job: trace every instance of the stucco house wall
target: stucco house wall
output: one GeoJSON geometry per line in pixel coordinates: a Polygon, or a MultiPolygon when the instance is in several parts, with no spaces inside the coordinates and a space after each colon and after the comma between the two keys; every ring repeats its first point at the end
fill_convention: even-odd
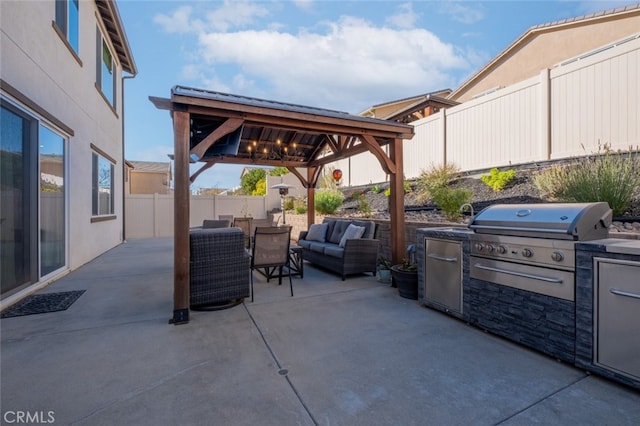
{"type": "MultiPolygon", "coordinates": [[[[0,2],[1,46],[0,74],[2,85],[2,104],[17,108],[64,138],[65,159],[64,178],[66,213],[66,265],[58,273],[78,267],[122,242],[123,238],[123,125],[122,92],[123,60],[128,61],[125,68],[130,77],[137,73],[114,1],[109,0],[107,5],[116,15],[112,17],[124,37],[117,42],[124,46],[124,56],[114,47],[112,31],[108,30],[101,18],[101,12],[94,1],[80,1],[78,11],[79,46],[77,56],[56,29],[56,1],[5,1],[0,2]],[[94,152],[113,161],[113,213],[97,220],[92,211],[92,159],[94,152]],[[115,107],[111,106],[96,84],[97,50],[97,30],[108,43],[115,63],[115,107]]],[[[29,170],[34,179],[38,180],[38,170],[29,170]]]]}

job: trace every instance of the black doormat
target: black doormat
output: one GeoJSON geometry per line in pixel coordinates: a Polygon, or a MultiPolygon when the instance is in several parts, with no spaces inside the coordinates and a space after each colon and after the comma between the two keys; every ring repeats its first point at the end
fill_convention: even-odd
{"type": "Polygon", "coordinates": [[[86,290],[73,291],[52,293],[38,294],[29,296],[2,312],[1,318],[5,318],[61,311],[68,309],[86,290]]]}

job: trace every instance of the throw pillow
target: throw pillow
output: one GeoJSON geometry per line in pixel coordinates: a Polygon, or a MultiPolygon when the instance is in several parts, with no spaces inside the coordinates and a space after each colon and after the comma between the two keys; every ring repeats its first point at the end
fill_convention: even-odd
{"type": "Polygon", "coordinates": [[[309,229],[307,235],[305,239],[314,241],[325,242],[327,230],[328,228],[327,224],[312,224],[309,229]]]}
{"type": "Polygon", "coordinates": [[[358,226],[350,224],[345,231],[340,241],[339,246],[344,247],[346,243],[347,239],[357,239],[361,238],[365,231],[365,227],[358,226]]]}

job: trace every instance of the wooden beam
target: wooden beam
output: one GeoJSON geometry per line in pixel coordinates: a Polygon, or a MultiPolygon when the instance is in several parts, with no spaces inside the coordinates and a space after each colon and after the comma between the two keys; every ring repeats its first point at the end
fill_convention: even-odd
{"type": "Polygon", "coordinates": [[[372,136],[365,134],[359,136],[361,141],[368,146],[370,152],[377,158],[386,174],[391,174],[395,173],[397,169],[395,164],[389,157],[376,140],[372,136]]]}
{"type": "Polygon", "coordinates": [[[190,151],[190,154],[197,157],[197,159],[201,159],[204,155],[208,148],[210,148],[216,141],[239,128],[244,122],[244,120],[237,118],[229,118],[220,126],[211,133],[190,151]]]}
{"type": "Polygon", "coordinates": [[[173,117],[174,135],[174,166],[175,176],[174,199],[174,304],[173,317],[169,322],[175,324],[189,323],[189,282],[190,278],[189,213],[190,194],[189,181],[189,141],[190,137],[189,114],[185,112],[174,111],[173,117]]]}
{"type": "Polygon", "coordinates": [[[303,186],[304,188],[308,188],[309,184],[308,180],[294,167],[287,167],[290,173],[294,174],[298,179],[303,186]]]}
{"type": "Polygon", "coordinates": [[[395,139],[389,144],[391,161],[395,164],[396,168],[395,172],[390,174],[390,189],[391,189],[389,210],[390,214],[391,242],[391,252],[393,263],[396,264],[401,263],[403,258],[406,256],[405,237],[404,198],[403,171],[403,139],[395,139]]]}
{"type": "Polygon", "coordinates": [[[193,183],[198,176],[203,172],[215,165],[217,163],[214,161],[208,161],[190,177],[190,183],[193,183]]]}

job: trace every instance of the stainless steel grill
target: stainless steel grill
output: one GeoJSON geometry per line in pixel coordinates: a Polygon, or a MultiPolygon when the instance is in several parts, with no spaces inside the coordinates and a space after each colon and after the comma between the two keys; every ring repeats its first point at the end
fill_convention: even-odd
{"type": "Polygon", "coordinates": [[[565,361],[573,363],[575,356],[575,242],[607,238],[612,213],[607,203],[493,205],[481,211],[468,226],[474,231],[470,235],[469,279],[466,291],[468,303],[465,307],[470,323],[534,348],[565,361]]]}
{"type": "Polygon", "coordinates": [[[603,202],[596,203],[569,203],[547,204],[507,204],[490,206],[478,213],[469,225],[476,233],[500,235],[523,236],[538,238],[545,238],[580,241],[606,238],[611,221],[612,213],[607,203],[603,202]]]}
{"type": "Polygon", "coordinates": [[[539,293],[568,300],[574,300],[575,242],[606,238],[613,213],[606,202],[594,203],[522,204],[490,206],[478,213],[469,226],[474,232],[471,236],[471,277],[483,280],[539,293]]]}

